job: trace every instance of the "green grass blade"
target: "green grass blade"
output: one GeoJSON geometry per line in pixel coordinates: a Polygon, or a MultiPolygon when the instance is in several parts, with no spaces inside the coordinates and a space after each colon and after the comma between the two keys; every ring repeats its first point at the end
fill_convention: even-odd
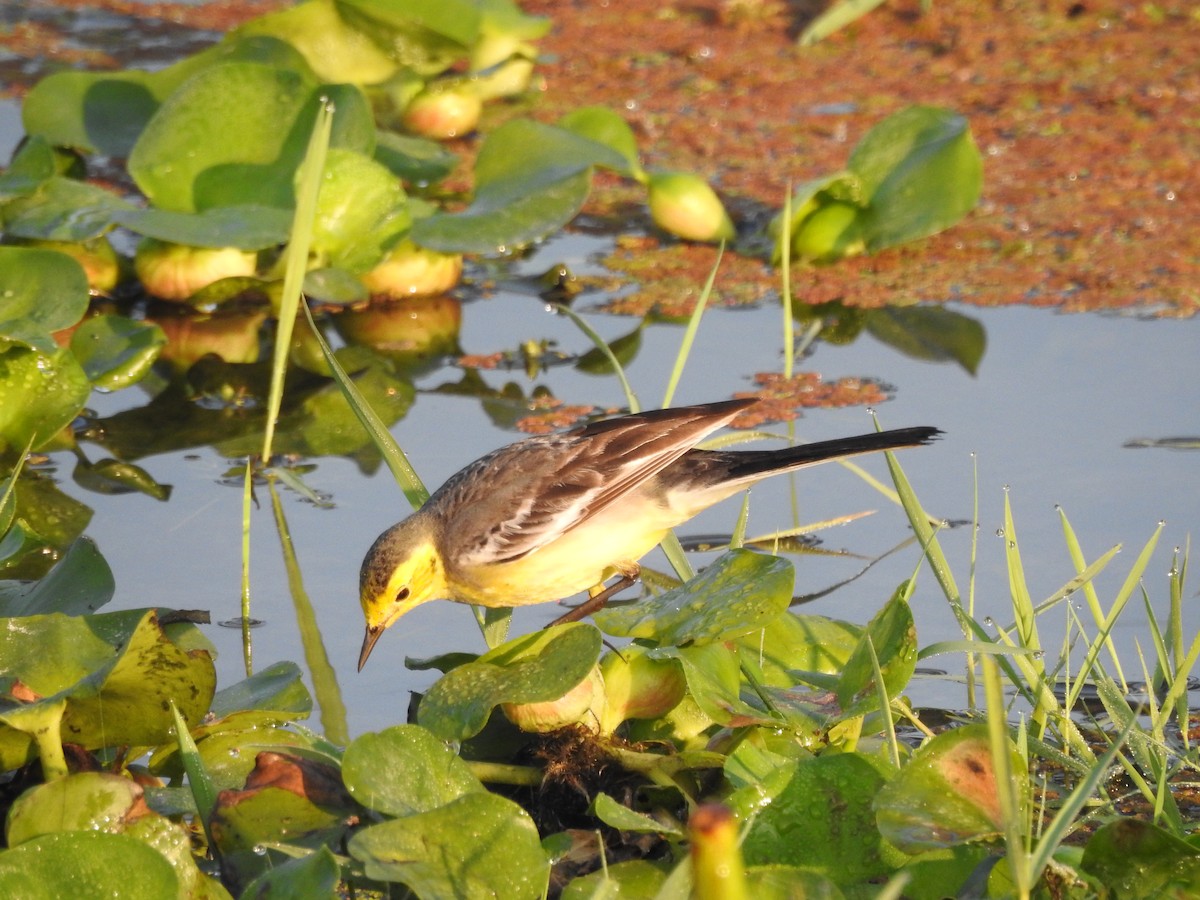
{"type": "Polygon", "coordinates": [[[341,365],[324,337],[316,326],[306,303],[301,303],[301,308],[335,380],[357,418],[365,429],[410,503],[414,509],[419,509],[429,497],[428,491],[382,419],[378,416],[341,365]]]}
{"type": "Polygon", "coordinates": [[[988,736],[1007,853],[1006,857],[1018,897],[1028,898],[1035,879],[1025,843],[1025,833],[1022,811],[1022,798],[1017,795],[1017,785],[1014,777],[1005,704],[999,669],[991,657],[980,658],[987,713],[988,736]]]}
{"type": "Polygon", "coordinates": [[[329,660],[311,601],[304,586],[303,577],[283,508],[273,478],[268,476],[268,486],[273,514],[280,543],[291,596],[306,663],[311,677],[315,697],[319,705],[323,732],[333,743],[344,746],[349,743],[350,737],[345,706],[334,669],[329,660]]]}
{"type": "Polygon", "coordinates": [[[1017,632],[1022,645],[1035,650],[1041,649],[1036,620],[1020,554],[1015,525],[1013,518],[1009,492],[1004,492],[1004,530],[1005,554],[1010,590],[1017,626],[1017,632]]]}
{"type": "Polygon", "coordinates": [[[287,250],[271,373],[262,456],[263,461],[270,459],[276,423],[282,401],[284,378],[311,244],[316,207],[332,129],[333,109],[331,102],[322,99],[303,162],[298,173],[296,207],[287,250]]]}
{"type": "MultiPolygon", "coordinates": [[[[1082,574],[1086,568],[1084,555],[1076,535],[1063,509],[1059,506],[1058,510],[1068,551],[1077,572],[1082,574]]],[[[1082,585],[1086,602],[1095,622],[1099,627],[1104,617],[1096,590],[1090,579],[1082,585]]],[[[1109,639],[1105,645],[1117,673],[1117,678],[1123,686],[1127,684],[1113,642],[1109,639]]],[[[1119,544],[1103,558],[1109,558],[1121,549],[1119,544]]]]}
{"type": "Polygon", "coordinates": [[[783,207],[780,217],[781,226],[779,238],[780,244],[781,291],[782,297],[784,360],[784,377],[788,379],[793,377],[796,351],[794,331],[794,318],[792,313],[791,250],[792,187],[789,179],[786,188],[783,207]]]}
{"type": "Polygon", "coordinates": [[[704,311],[711,296],[716,277],[725,249],[725,243],[723,239],[718,248],[716,259],[689,319],[664,395],[662,406],[665,408],[670,406],[691,350],[704,311]]]}
{"type": "Polygon", "coordinates": [[[553,304],[555,310],[566,316],[591,340],[593,344],[606,358],[623,389],[630,412],[638,412],[641,408],[637,397],[627,377],[623,367],[607,343],[584,319],[568,307],[561,304],[553,304]]]}
{"type": "Polygon", "coordinates": [[[247,459],[245,467],[243,487],[242,531],[241,608],[241,621],[243,661],[247,676],[253,675],[252,660],[252,642],[250,629],[251,621],[250,556],[251,515],[254,502],[253,483],[254,471],[252,459],[247,459]]]}
{"type": "Polygon", "coordinates": [[[210,830],[210,821],[217,803],[217,790],[205,767],[186,723],[175,704],[172,700],[170,705],[175,727],[177,743],[183,768],[187,776],[189,788],[196,806],[201,825],[207,838],[209,847],[216,851],[216,845],[210,830]]]}

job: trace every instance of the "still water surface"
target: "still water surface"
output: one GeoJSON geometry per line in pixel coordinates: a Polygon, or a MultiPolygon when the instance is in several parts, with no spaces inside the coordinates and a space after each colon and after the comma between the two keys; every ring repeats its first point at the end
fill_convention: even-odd
{"type": "MultiPolygon", "coordinates": [[[[1200,452],[1125,448],[1126,440],[1200,434],[1200,322],[956,307],[979,319],[987,330],[988,350],[975,378],[955,366],[915,362],[866,337],[846,347],[822,346],[801,368],[819,370],[826,379],[871,375],[896,387],[895,398],[877,409],[885,427],[932,423],[947,433],[935,446],[903,453],[902,464],[927,509],[950,520],[970,520],[977,472],[980,515],[975,614],[1007,624],[1011,617],[1001,528],[1005,490],[1013,505],[1025,569],[1034,601],[1048,597],[1073,575],[1054,504],[1063,506],[1091,560],[1118,543],[1126,547],[1098,581],[1102,601],[1109,604],[1134,559],[1161,519],[1167,523],[1144,585],[1160,617],[1165,614],[1171,550],[1200,532],[1200,452]]],[[[418,608],[384,636],[364,673],[353,671],[362,635],[355,584],[361,557],[377,533],[405,514],[407,505],[385,468],[366,477],[347,459],[319,459],[306,481],[335,502],[325,510],[285,492],[287,519],[326,651],[335,666],[353,734],[403,720],[410,693],[431,683],[432,673],[406,671],[402,659],[484,647],[469,609],[444,602],[418,608]]],[[[115,571],[118,594],[111,608],[151,605],[212,610],[213,620],[231,619],[239,610],[241,492],[220,483],[232,463],[204,448],[142,460],[155,479],[175,486],[167,504],[143,496],[99,497],[66,482],[64,488],[97,510],[89,530],[115,571]]],[[[853,576],[908,535],[903,514],[847,470],[831,465],[760,484],[751,494],[751,534],[791,526],[793,485],[801,523],[872,509],[878,514],[823,534],[824,547],[854,554],[797,557],[797,593],[815,593],[853,576]]],[[[778,309],[709,312],[702,326],[676,404],[715,400],[748,388],[750,373],[781,368],[778,309]]],[[[394,433],[431,489],[472,459],[519,436],[495,428],[475,399],[422,392],[394,433]]],[[[566,352],[585,352],[590,345],[575,326],[530,295],[501,291],[466,305],[461,344],[467,354],[514,348],[528,338],[550,337],[566,352]]],[[[253,632],[255,669],[281,659],[305,660],[270,509],[255,512],[252,537],[253,614],[267,623],[253,632]]],[[[864,623],[919,563],[919,550],[909,545],[805,610],[864,623]]],[[[623,404],[615,379],[589,377],[563,366],[530,380],[522,371],[484,373],[491,386],[547,384],[566,403],[623,404]]],[[[657,405],[682,333],[676,326],[648,327],[643,348],[628,373],[645,406],[657,405]]],[[[939,590],[925,570],[914,601],[920,645],[960,636],[939,590]]],[[[814,440],[868,430],[872,424],[862,408],[812,411],[795,425],[798,438],[814,440]]],[[[567,236],[550,242],[520,268],[537,272],[558,261],[587,271],[596,239],[567,236]]],[[[243,675],[239,630],[211,627],[208,632],[219,647],[221,684],[228,685],[243,675]]],[[[943,534],[944,547],[966,592],[972,529],[961,526],[943,534]]],[[[1116,633],[1119,648],[1132,664],[1135,640],[1151,652],[1139,603],[1133,603],[1116,633]]],[[[703,514],[681,535],[728,532],[739,509],[736,499],[703,514]]],[[[929,680],[914,692],[916,701],[961,707],[966,696],[959,685],[929,680]]],[[[514,630],[535,629],[561,612],[551,605],[519,611],[514,630]]],[[[136,390],[94,398],[101,415],[145,401],[136,390]]],[[[606,339],[628,332],[633,320],[597,315],[589,318],[606,339]]],[[[454,369],[428,373],[417,382],[423,392],[460,377],[454,369]]],[[[1047,647],[1061,639],[1064,610],[1047,616],[1047,647]]],[[[1184,615],[1189,634],[1200,628],[1194,583],[1184,615]]],[[[959,673],[962,658],[944,657],[931,663],[959,673]]],[[[883,461],[867,459],[863,465],[886,480],[883,461]]]]}

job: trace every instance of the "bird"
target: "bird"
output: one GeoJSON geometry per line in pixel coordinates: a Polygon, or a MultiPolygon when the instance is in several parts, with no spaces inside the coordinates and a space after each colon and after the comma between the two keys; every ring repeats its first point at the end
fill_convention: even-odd
{"type": "Polygon", "coordinates": [[[359,591],[366,629],[358,664],[360,672],[383,632],[416,606],[437,598],[489,607],[511,607],[556,601],[592,589],[592,598],[554,622],[580,619],[637,578],[640,560],[674,528],[719,501],[764,478],[840,457],[927,444],[942,432],[923,425],[769,450],[705,450],[696,445],[760,401],[750,398],[640,412],[597,421],[559,433],[533,436],[493,451],[453,474],[415,513],[380,534],[365,555],[359,574],[359,591]],[[605,592],[599,588],[616,574],[621,579],[605,592]]]}

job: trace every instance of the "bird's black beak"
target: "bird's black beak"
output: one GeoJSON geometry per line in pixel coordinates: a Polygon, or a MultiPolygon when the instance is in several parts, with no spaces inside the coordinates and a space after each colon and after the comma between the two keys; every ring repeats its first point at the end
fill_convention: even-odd
{"type": "Polygon", "coordinates": [[[371,653],[374,646],[384,631],[382,627],[375,628],[367,627],[365,633],[364,639],[358,662],[358,671],[362,671],[371,653]]]}

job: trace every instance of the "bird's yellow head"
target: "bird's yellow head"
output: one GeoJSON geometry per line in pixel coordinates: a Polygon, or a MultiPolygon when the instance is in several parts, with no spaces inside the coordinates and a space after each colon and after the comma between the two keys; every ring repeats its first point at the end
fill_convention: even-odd
{"type": "Polygon", "coordinates": [[[446,581],[443,563],[432,536],[419,516],[414,516],[383,532],[367,552],[360,570],[360,600],[366,624],[366,632],[358,663],[359,671],[363,668],[377,640],[394,622],[417,605],[446,596],[446,581]]]}

